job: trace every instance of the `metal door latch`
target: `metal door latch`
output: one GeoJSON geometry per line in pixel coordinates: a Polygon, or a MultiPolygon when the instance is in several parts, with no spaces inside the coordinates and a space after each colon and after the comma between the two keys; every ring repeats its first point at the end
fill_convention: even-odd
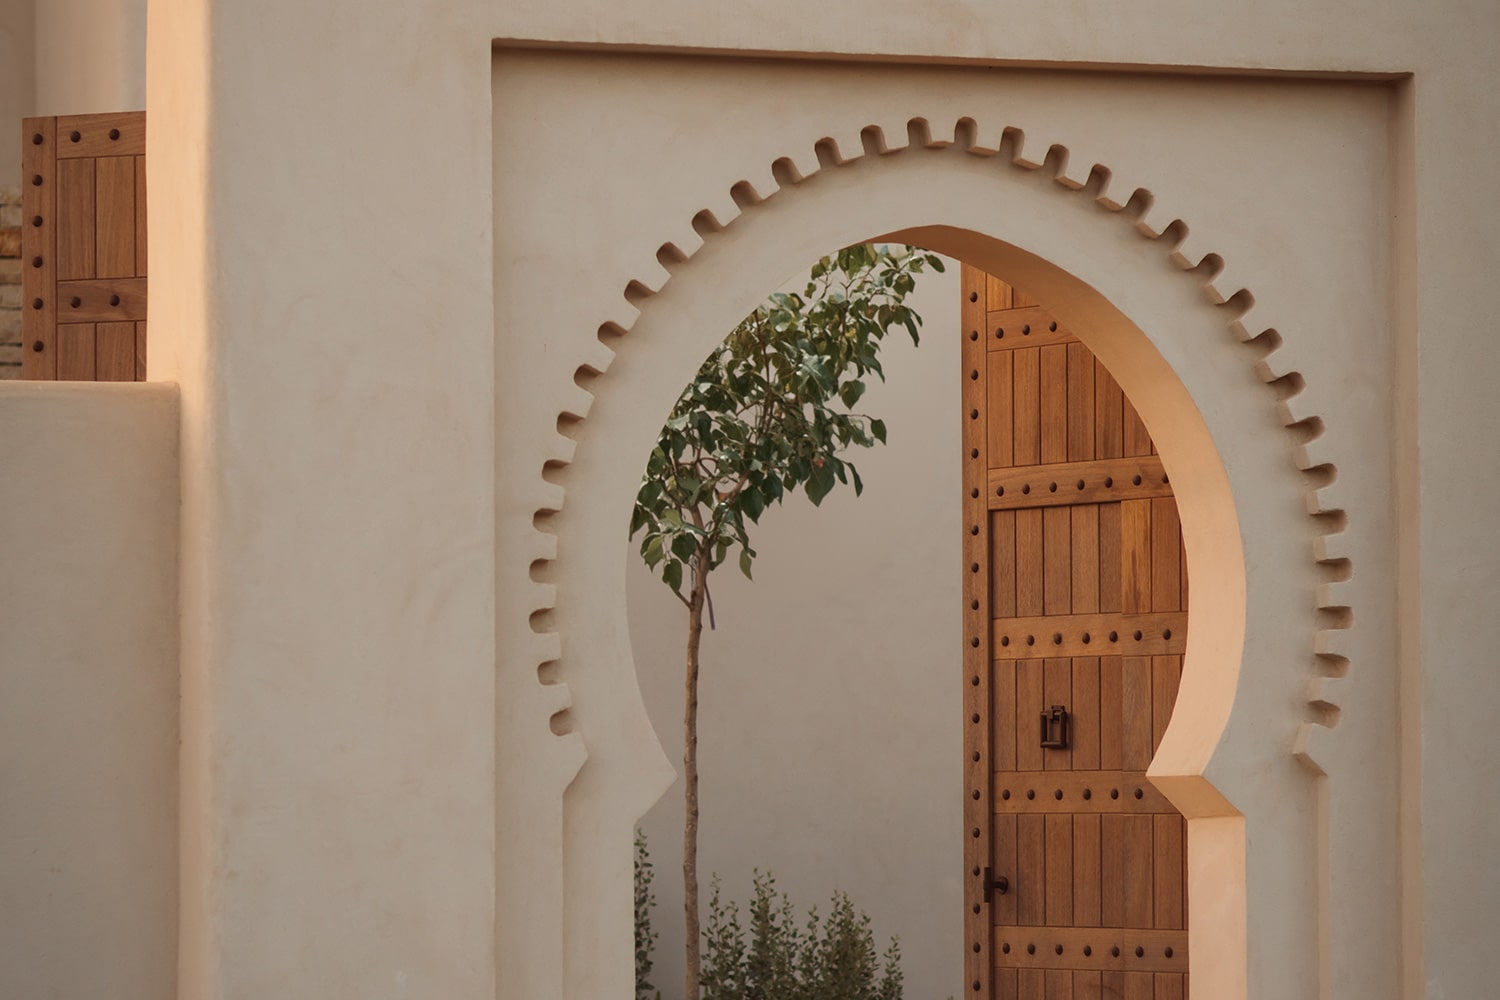
{"type": "Polygon", "coordinates": [[[1052,705],[1049,711],[1041,712],[1041,747],[1049,749],[1066,749],[1068,745],[1069,716],[1064,705],[1052,705]]]}
{"type": "Polygon", "coordinates": [[[983,876],[984,898],[987,903],[991,901],[993,894],[1005,895],[1009,891],[1009,883],[1006,875],[994,876],[992,868],[986,866],[983,876]]]}

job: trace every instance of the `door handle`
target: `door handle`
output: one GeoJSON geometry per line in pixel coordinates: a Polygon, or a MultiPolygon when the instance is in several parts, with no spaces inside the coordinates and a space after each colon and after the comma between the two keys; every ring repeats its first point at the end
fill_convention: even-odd
{"type": "Polygon", "coordinates": [[[985,867],[983,877],[985,902],[990,902],[993,894],[1005,895],[1009,890],[1009,882],[1007,877],[1003,875],[995,876],[991,867],[985,867]]]}

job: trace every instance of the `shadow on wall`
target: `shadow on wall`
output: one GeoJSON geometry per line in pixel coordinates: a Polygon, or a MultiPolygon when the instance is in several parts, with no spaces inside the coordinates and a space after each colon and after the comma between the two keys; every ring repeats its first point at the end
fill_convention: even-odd
{"type": "MultiPolygon", "coordinates": [[[[753,584],[730,565],[712,577],[716,629],[703,637],[700,703],[701,826],[699,860],[705,918],[710,874],[722,875],[725,899],[749,899],[753,869],[770,870],[802,913],[815,904],[823,914],[833,891],[842,890],[870,916],[878,948],[892,935],[900,937],[908,997],[957,996],[963,979],[960,628],[960,429],[955,390],[959,369],[959,270],[953,261],[945,274],[923,273],[909,302],[924,320],[920,349],[903,334],[889,336],[881,353],[888,382],[873,382],[859,409],[886,419],[889,445],[852,454],[867,485],[862,497],[837,489],[818,508],[799,495],[767,514],[751,539],[758,553],[753,584]]],[[[628,593],[633,651],[651,721],[681,773],[685,609],[630,547],[628,593]]],[[[683,787],[680,779],[642,820],[655,866],[655,982],[666,1000],[680,1000],[683,977],[682,859],[683,787]]]]}

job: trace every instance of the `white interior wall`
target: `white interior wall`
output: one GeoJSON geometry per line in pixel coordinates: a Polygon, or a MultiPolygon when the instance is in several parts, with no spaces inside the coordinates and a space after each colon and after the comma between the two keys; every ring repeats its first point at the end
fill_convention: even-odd
{"type": "MultiPolygon", "coordinates": [[[[752,583],[728,563],[712,579],[717,631],[704,632],[700,697],[700,876],[705,926],[711,873],[722,875],[726,899],[749,900],[752,869],[771,870],[803,914],[813,904],[826,915],[830,893],[840,888],[871,917],[878,948],[898,935],[911,1000],[935,1000],[962,993],[962,915],[960,614],[959,313],[958,262],[949,260],[947,273],[924,273],[909,301],[925,320],[919,349],[900,331],[892,332],[882,352],[888,382],[872,384],[859,409],[888,420],[889,445],[851,454],[867,485],[861,498],[843,487],[815,507],[800,495],[767,512],[751,540],[758,553],[752,583]]],[[[650,720],[681,773],[685,609],[639,558],[632,543],[628,577],[632,645],[650,720]]],[[[682,846],[683,788],[680,778],[643,820],[655,866],[656,985],[667,1000],[683,996],[682,846]]]]}
{"type": "Polygon", "coordinates": [[[81,114],[143,109],[145,105],[146,0],[38,0],[35,10],[36,115],[81,114]]]}

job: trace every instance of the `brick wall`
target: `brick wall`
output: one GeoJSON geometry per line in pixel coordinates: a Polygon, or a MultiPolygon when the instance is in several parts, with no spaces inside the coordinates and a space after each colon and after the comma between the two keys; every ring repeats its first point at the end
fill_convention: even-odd
{"type": "Polygon", "coordinates": [[[0,379],[18,379],[21,373],[21,289],[20,231],[21,220],[20,193],[18,188],[0,189],[0,379]]]}

